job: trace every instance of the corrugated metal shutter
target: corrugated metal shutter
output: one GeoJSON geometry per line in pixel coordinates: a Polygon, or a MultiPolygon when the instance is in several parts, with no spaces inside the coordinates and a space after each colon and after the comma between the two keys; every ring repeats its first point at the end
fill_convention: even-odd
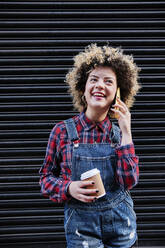
{"type": "Polygon", "coordinates": [[[102,45],[109,41],[112,46],[122,46],[128,54],[133,54],[137,63],[142,69],[140,76],[143,88],[137,97],[136,103],[132,110],[132,128],[137,152],[140,156],[140,183],[132,192],[138,219],[139,244],[145,246],[159,245],[164,246],[165,236],[165,157],[164,149],[165,141],[165,102],[165,76],[164,72],[165,52],[165,1],[93,1],[22,1],[0,1],[0,127],[0,247],[65,247],[63,224],[63,205],[57,205],[42,197],[40,193],[38,171],[43,161],[49,133],[56,122],[69,117],[75,114],[72,108],[71,98],[67,93],[67,87],[64,82],[64,77],[72,63],[72,56],[76,54],[92,41],[102,45]]]}

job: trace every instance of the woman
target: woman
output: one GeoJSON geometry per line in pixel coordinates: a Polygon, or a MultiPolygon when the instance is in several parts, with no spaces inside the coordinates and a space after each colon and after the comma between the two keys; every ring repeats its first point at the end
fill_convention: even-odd
{"type": "Polygon", "coordinates": [[[64,224],[67,243],[67,248],[93,248],[114,247],[127,248],[131,247],[137,241],[136,224],[136,217],[133,207],[133,202],[128,191],[137,184],[139,175],[138,158],[135,153],[131,132],[131,117],[129,109],[134,100],[134,96],[140,87],[137,81],[139,68],[134,64],[132,56],[124,55],[121,49],[107,46],[99,47],[94,43],[74,58],[74,66],[66,76],[66,81],[70,87],[70,91],[73,97],[74,106],[80,111],[80,114],[70,119],[55,125],[50,135],[45,160],[40,172],[40,183],[42,193],[50,198],[53,202],[65,202],[65,220],[64,224]],[[93,168],[99,169],[101,174],[104,186],[106,191],[106,195],[100,198],[96,198],[93,194],[99,191],[97,188],[89,189],[88,186],[93,185],[94,181],[80,181],[81,174],[93,168]],[[121,100],[115,96],[118,86],[121,91],[121,100]],[[117,116],[118,123],[119,127],[112,122],[111,117],[117,116]]]}

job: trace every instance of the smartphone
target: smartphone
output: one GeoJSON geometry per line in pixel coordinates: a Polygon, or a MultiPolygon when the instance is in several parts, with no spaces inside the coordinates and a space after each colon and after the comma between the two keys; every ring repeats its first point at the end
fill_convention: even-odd
{"type": "MultiPolygon", "coordinates": [[[[115,99],[115,105],[117,102],[117,96],[120,100],[121,99],[120,94],[120,88],[118,86],[115,99]]],[[[119,118],[118,114],[115,114],[115,118],[118,119],[119,118]]],[[[118,110],[118,107],[115,108],[118,110]]]]}

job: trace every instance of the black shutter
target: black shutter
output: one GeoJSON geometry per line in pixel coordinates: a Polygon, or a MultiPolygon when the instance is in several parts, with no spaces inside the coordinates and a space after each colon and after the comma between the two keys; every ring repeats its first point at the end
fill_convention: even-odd
{"type": "Polygon", "coordinates": [[[165,76],[164,72],[165,66],[165,1],[121,1],[45,1],[41,0],[31,1],[0,1],[0,147],[0,247],[65,247],[65,242],[63,224],[63,205],[58,205],[43,197],[40,192],[38,171],[43,161],[50,130],[59,121],[74,115],[71,99],[67,92],[67,87],[64,82],[65,75],[73,62],[72,57],[93,41],[102,46],[108,42],[113,46],[121,46],[129,54],[133,54],[136,62],[142,69],[140,79],[143,87],[137,97],[137,101],[132,109],[132,129],[137,153],[140,157],[140,184],[132,190],[137,215],[139,240],[141,246],[164,246],[165,240],[165,113],[165,76]]]}

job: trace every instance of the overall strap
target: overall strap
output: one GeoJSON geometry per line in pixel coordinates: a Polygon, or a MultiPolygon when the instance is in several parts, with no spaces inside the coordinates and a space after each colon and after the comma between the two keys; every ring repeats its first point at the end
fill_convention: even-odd
{"type": "Polygon", "coordinates": [[[112,122],[112,126],[110,134],[110,138],[112,142],[112,146],[113,144],[114,146],[120,144],[121,139],[120,134],[120,129],[117,125],[112,122]]]}
{"type": "Polygon", "coordinates": [[[67,132],[70,140],[73,141],[78,140],[79,138],[76,127],[74,120],[71,118],[64,121],[64,122],[66,126],[67,132]]]}

